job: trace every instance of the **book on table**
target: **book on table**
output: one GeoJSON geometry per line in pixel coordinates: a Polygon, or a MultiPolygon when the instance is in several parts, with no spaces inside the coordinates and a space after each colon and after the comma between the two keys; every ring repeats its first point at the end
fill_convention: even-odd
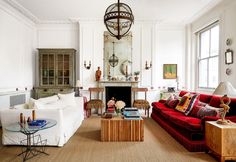
{"type": "Polygon", "coordinates": [[[136,111],[125,111],[123,112],[124,116],[124,119],[130,119],[128,120],[138,119],[142,119],[138,110],[136,111]]]}
{"type": "Polygon", "coordinates": [[[128,107],[124,108],[124,111],[138,111],[138,109],[134,107],[128,107]]]}

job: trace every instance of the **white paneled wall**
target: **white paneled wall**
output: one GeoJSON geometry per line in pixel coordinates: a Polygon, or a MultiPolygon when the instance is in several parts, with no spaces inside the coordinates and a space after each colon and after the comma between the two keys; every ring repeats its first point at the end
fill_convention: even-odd
{"type": "Polygon", "coordinates": [[[105,31],[105,27],[101,21],[79,21],[80,31],[80,59],[81,57],[80,66],[80,71],[81,71],[79,79],[83,81],[82,82],[83,88],[86,89],[90,87],[96,86],[95,77],[95,73],[99,65],[101,68],[102,74],[103,72],[103,49],[104,45],[103,36],[103,32],[105,31]],[[88,66],[89,61],[91,61],[91,67],[88,71],[84,66],[84,62],[85,60],[88,66]]]}
{"type": "MultiPolygon", "coordinates": [[[[183,83],[180,85],[184,85],[184,72],[183,57],[185,54],[185,32],[184,27],[176,26],[162,26],[155,22],[149,21],[138,21],[132,26],[131,31],[133,36],[132,41],[132,71],[141,71],[140,77],[141,75],[139,86],[144,87],[149,87],[150,91],[148,95],[150,101],[154,101],[158,99],[159,95],[159,91],[158,87],[176,86],[176,80],[163,80],[163,64],[172,64],[170,63],[178,64],[178,73],[180,80],[183,83]],[[150,70],[145,70],[145,64],[148,60],[148,64],[152,61],[153,66],[150,70]]],[[[82,20],[84,21],[79,21],[80,31],[79,35],[80,35],[80,65],[80,78],[82,82],[84,89],[84,94],[87,88],[91,86],[96,86],[95,77],[95,73],[99,65],[103,70],[103,50],[104,44],[103,37],[103,33],[106,29],[102,21],[82,20]],[[84,61],[89,62],[91,59],[92,66],[90,70],[85,69],[83,66],[84,61]]]]}
{"type": "MultiPolygon", "coordinates": [[[[38,24],[37,27],[37,48],[72,48],[76,49],[76,75],[77,79],[79,75],[79,68],[80,70],[79,63],[80,57],[79,52],[80,54],[79,47],[79,25],[76,23],[71,23],[53,22],[55,23],[51,22],[50,23],[46,23],[38,24]]],[[[38,72],[36,69],[36,82],[38,79],[38,72]]],[[[36,67],[38,67],[38,56],[36,59],[36,67]]],[[[36,83],[37,86],[40,83],[36,83]]]]}
{"type": "MultiPolygon", "coordinates": [[[[28,85],[33,85],[34,79],[37,80],[38,72],[34,68],[38,66],[37,61],[38,59],[34,57],[36,52],[36,48],[74,48],[77,50],[76,67],[76,78],[81,80],[84,89],[84,93],[88,96],[87,87],[96,86],[95,77],[95,73],[99,65],[103,73],[104,47],[103,33],[106,29],[102,20],[79,20],[76,22],[46,22],[33,26],[21,21],[18,19],[2,10],[0,10],[1,21],[4,25],[0,25],[0,31],[1,33],[0,44],[4,46],[0,50],[1,53],[6,53],[6,55],[1,56],[1,66],[6,68],[9,74],[9,78],[1,80],[3,88],[28,85]],[[91,69],[87,70],[84,66],[84,60],[88,64],[90,60],[92,64],[91,69]]],[[[174,63],[178,64],[178,72],[183,81],[184,79],[181,75],[184,71],[182,67],[184,52],[184,28],[169,26],[162,26],[154,21],[136,21],[132,27],[131,30],[133,36],[132,41],[132,72],[136,71],[140,71],[140,81],[139,86],[150,88],[149,97],[151,101],[157,100],[159,91],[158,87],[163,86],[175,86],[176,84],[174,80],[163,80],[162,67],[164,63],[174,63]],[[148,70],[145,69],[145,64],[147,60],[149,66],[151,60],[152,62],[152,68],[148,70]]],[[[5,70],[0,70],[1,75],[5,75],[5,70]]]]}
{"type": "Polygon", "coordinates": [[[185,46],[185,32],[184,27],[180,26],[174,26],[176,27],[170,26],[158,26],[157,29],[157,42],[156,46],[157,50],[157,54],[156,58],[155,58],[157,62],[156,69],[156,73],[157,77],[156,78],[158,83],[158,87],[176,87],[176,80],[174,79],[163,79],[163,64],[177,64],[177,71],[179,79],[180,85],[179,89],[180,88],[184,87],[185,83],[185,66],[184,62],[185,46]]]}
{"type": "Polygon", "coordinates": [[[0,77],[1,75],[0,84],[0,108],[9,106],[9,94],[15,93],[16,94],[20,93],[19,91],[24,91],[26,87],[29,91],[33,87],[34,83],[34,73],[35,69],[34,65],[35,65],[34,59],[35,53],[35,38],[36,28],[33,22],[26,18],[3,1],[0,1],[0,62],[0,77]],[[19,92],[15,90],[18,88],[19,92]]]}

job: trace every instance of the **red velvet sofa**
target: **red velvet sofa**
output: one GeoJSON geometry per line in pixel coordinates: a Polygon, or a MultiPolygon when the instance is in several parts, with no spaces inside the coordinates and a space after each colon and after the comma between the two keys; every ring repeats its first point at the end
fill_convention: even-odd
{"type": "MultiPolygon", "coordinates": [[[[205,150],[204,131],[204,127],[205,121],[215,120],[219,119],[217,117],[205,116],[204,118],[200,119],[196,117],[191,116],[187,116],[183,113],[175,110],[175,109],[167,107],[164,103],[165,103],[165,100],[160,100],[160,101],[152,103],[152,112],[151,117],[160,125],[171,135],[178,141],[187,149],[192,152],[206,151],[205,150]]],[[[207,103],[211,106],[216,107],[220,107],[220,96],[216,96],[205,94],[200,94],[199,101],[206,103],[207,103]]],[[[226,115],[226,119],[228,119],[232,121],[232,122],[236,122],[236,98],[231,98],[230,109],[230,110],[226,115]]],[[[181,97],[188,92],[186,91],[181,91],[179,95],[181,97]]]]}

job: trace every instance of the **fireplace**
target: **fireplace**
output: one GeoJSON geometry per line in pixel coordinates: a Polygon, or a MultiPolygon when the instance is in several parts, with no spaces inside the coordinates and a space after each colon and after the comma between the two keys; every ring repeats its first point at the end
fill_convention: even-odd
{"type": "Polygon", "coordinates": [[[115,97],[116,99],[117,100],[121,100],[125,102],[126,103],[126,107],[131,107],[133,100],[133,98],[131,92],[131,88],[136,87],[138,87],[138,81],[112,81],[100,80],[98,83],[98,87],[104,87],[105,91],[105,95],[102,96],[103,100],[106,106],[107,102],[112,98],[110,97],[115,97]]]}
{"type": "Polygon", "coordinates": [[[105,89],[106,93],[105,91],[106,97],[106,103],[113,97],[117,100],[115,101],[121,100],[125,102],[126,106],[127,107],[131,107],[131,87],[129,86],[106,86],[105,89]]]}

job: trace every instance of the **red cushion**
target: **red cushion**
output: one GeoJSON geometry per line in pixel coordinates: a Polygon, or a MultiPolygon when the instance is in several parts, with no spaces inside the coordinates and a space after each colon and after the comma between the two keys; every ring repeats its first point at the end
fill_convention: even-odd
{"type": "Polygon", "coordinates": [[[204,94],[200,94],[200,98],[199,99],[200,101],[205,103],[209,103],[212,97],[212,95],[204,94]]]}
{"type": "Polygon", "coordinates": [[[180,91],[179,96],[181,97],[185,95],[185,94],[189,92],[187,91],[180,91]]]}
{"type": "Polygon", "coordinates": [[[168,107],[163,103],[158,102],[154,102],[152,103],[153,109],[155,109],[159,111],[159,112],[162,111],[171,111],[172,109],[168,107]]]}
{"type": "Polygon", "coordinates": [[[172,112],[166,111],[164,111],[162,112],[163,116],[164,116],[170,120],[168,121],[170,121],[175,124],[186,129],[193,130],[201,130],[201,120],[197,118],[188,116],[186,116],[182,113],[180,112],[176,112],[170,111],[172,112]]]}
{"type": "Polygon", "coordinates": [[[226,114],[226,116],[229,116],[236,115],[236,98],[231,98],[231,101],[229,105],[230,109],[229,108],[229,113],[226,114]]]}
{"type": "Polygon", "coordinates": [[[195,105],[189,115],[189,116],[196,117],[197,117],[197,114],[198,112],[202,107],[203,106],[195,105]]]}
{"type": "Polygon", "coordinates": [[[220,107],[220,100],[221,96],[212,96],[211,101],[210,99],[209,105],[215,107],[220,107]]]}

